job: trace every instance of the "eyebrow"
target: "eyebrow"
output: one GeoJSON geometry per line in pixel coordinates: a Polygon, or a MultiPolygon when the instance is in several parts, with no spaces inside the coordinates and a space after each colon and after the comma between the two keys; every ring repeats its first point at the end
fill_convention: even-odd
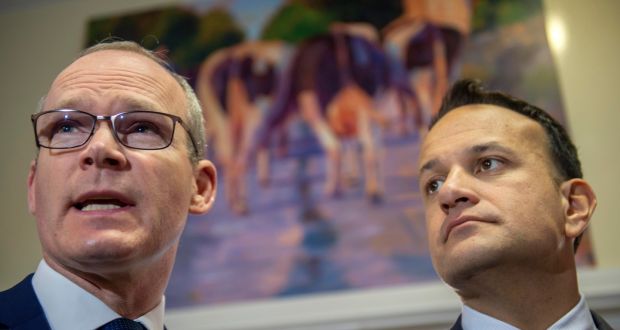
{"type": "MultiPolygon", "coordinates": [[[[79,110],[88,110],[93,102],[89,98],[79,95],[63,99],[59,102],[53,107],[54,109],[69,108],[79,110]]],[[[122,97],[118,100],[124,104],[130,110],[139,110],[162,111],[156,105],[150,102],[142,100],[122,97]]]]}
{"type": "Polygon", "coordinates": [[[437,159],[433,159],[428,161],[420,168],[419,172],[420,176],[424,171],[429,171],[433,169],[438,164],[438,160],[437,159]]]}
{"type": "MultiPolygon", "coordinates": [[[[52,108],[54,109],[69,108],[73,109],[74,108],[79,108],[83,106],[89,107],[90,101],[89,103],[88,99],[82,96],[78,95],[79,96],[73,96],[65,99],[61,99],[61,101],[59,102],[52,103],[52,108]]],[[[48,109],[43,109],[46,110],[48,109]]],[[[81,109],[76,109],[79,110],[81,109]]]]}
{"type": "Polygon", "coordinates": [[[468,149],[473,153],[478,154],[490,151],[497,151],[508,154],[512,154],[511,155],[515,153],[512,149],[504,146],[497,142],[493,141],[493,142],[486,143],[472,146],[468,149]]]}
{"type": "MultiPolygon", "coordinates": [[[[491,151],[498,151],[510,155],[514,155],[515,153],[512,149],[505,147],[497,142],[493,141],[491,142],[474,145],[466,149],[468,153],[476,154],[480,154],[491,151]]],[[[432,170],[440,164],[439,159],[435,158],[428,161],[421,166],[419,172],[419,176],[421,176],[423,172],[432,170]]]]}

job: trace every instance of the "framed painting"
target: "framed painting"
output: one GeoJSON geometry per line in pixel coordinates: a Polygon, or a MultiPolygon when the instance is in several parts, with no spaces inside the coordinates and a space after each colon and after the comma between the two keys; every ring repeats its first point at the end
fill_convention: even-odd
{"type": "MultiPolygon", "coordinates": [[[[112,37],[133,40],[169,58],[172,69],[188,78],[201,102],[206,121],[208,154],[218,167],[219,189],[216,206],[208,215],[189,217],[166,295],[166,303],[171,309],[206,308],[306,297],[319,304],[325,296],[359,294],[370,300],[374,290],[410,290],[412,295],[430,288],[446,301],[456,301],[435,275],[428,251],[423,210],[417,183],[417,157],[419,143],[449,84],[461,76],[481,79],[489,88],[500,89],[536,104],[564,122],[562,100],[545,30],[544,12],[540,1],[477,0],[329,1],[325,0],[202,1],[90,19],[86,46],[112,37]]],[[[591,246],[587,235],[576,259],[585,267],[595,264],[591,246]]]]}

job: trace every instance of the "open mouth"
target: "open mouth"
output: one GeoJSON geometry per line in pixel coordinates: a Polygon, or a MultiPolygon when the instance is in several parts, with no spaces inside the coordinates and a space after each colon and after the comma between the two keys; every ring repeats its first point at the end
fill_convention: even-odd
{"type": "Polygon", "coordinates": [[[74,207],[81,211],[93,211],[110,210],[122,208],[128,206],[128,204],[120,200],[116,199],[90,199],[82,202],[75,203],[74,207]]]}

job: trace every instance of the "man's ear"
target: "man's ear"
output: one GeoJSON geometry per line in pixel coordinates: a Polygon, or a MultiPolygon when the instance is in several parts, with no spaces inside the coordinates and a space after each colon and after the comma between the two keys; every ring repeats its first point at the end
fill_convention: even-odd
{"type": "Polygon", "coordinates": [[[563,197],[564,213],[566,221],[565,224],[565,232],[568,238],[575,238],[581,234],[587,227],[597,204],[597,200],[594,192],[591,186],[583,179],[575,178],[562,183],[560,189],[563,197]]]}
{"type": "Polygon", "coordinates": [[[189,212],[193,214],[204,214],[211,208],[215,200],[217,183],[217,174],[216,169],[212,162],[206,160],[202,160],[196,165],[195,172],[195,178],[196,190],[192,198],[189,209],[189,212]]]}
{"type": "Polygon", "coordinates": [[[34,216],[36,209],[36,200],[35,195],[36,189],[35,178],[37,162],[36,160],[32,160],[30,164],[29,172],[27,181],[28,193],[28,208],[30,213],[34,216]]]}

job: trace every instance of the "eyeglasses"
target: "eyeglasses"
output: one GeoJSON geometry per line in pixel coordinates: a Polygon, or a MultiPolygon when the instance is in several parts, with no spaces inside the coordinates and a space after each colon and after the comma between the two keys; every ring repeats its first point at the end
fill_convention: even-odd
{"type": "Polygon", "coordinates": [[[97,121],[102,120],[110,121],[114,134],[115,139],[124,146],[135,149],[150,150],[157,150],[167,148],[172,142],[177,121],[186,130],[197,154],[197,147],[189,129],[180,117],[171,114],[149,111],[138,111],[124,112],[109,116],[96,116],[82,111],[69,109],[60,109],[38,113],[31,116],[35,134],[37,146],[52,149],[68,149],[82,146],[88,142],[94,133],[97,121]]]}

